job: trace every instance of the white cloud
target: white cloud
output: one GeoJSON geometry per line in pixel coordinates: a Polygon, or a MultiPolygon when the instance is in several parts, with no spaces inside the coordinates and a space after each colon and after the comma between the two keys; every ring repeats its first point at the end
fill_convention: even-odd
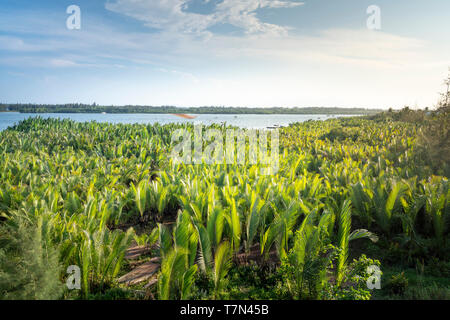
{"type": "Polygon", "coordinates": [[[287,34],[287,28],[282,26],[261,22],[256,15],[256,10],[263,8],[291,8],[303,5],[301,2],[283,1],[271,0],[225,0],[219,4],[218,3],[216,15],[218,21],[222,22],[226,22],[238,27],[243,28],[246,32],[251,34],[254,33],[287,34]]]}
{"type": "Polygon", "coordinates": [[[225,0],[217,4],[213,12],[209,14],[199,14],[185,11],[190,1],[186,0],[113,0],[105,4],[106,9],[129,16],[144,22],[147,26],[160,29],[165,32],[203,33],[208,34],[207,29],[210,27],[220,23],[228,23],[234,26],[241,28],[247,33],[251,34],[256,33],[287,34],[287,28],[282,26],[262,22],[256,15],[257,10],[263,8],[289,8],[301,6],[302,2],[272,0],[225,0]]]}
{"type": "Polygon", "coordinates": [[[444,55],[428,41],[418,39],[399,36],[381,32],[375,32],[365,29],[328,29],[313,35],[303,35],[299,34],[285,37],[259,36],[250,36],[243,38],[233,37],[217,37],[211,40],[208,45],[219,55],[239,57],[258,58],[287,63],[305,62],[346,64],[358,66],[392,68],[396,69],[435,62],[437,57],[441,56],[441,62],[444,55]]]}
{"type": "Polygon", "coordinates": [[[161,72],[171,74],[180,77],[181,79],[188,80],[188,81],[193,83],[196,84],[200,83],[200,79],[191,73],[179,71],[177,70],[168,70],[164,68],[158,68],[157,70],[161,72]]]}
{"type": "Polygon", "coordinates": [[[50,62],[51,65],[55,67],[74,67],[78,65],[76,62],[70,60],[58,59],[51,59],[50,62]]]}
{"type": "Polygon", "coordinates": [[[0,48],[2,48],[2,50],[17,50],[21,51],[26,49],[27,47],[22,39],[20,39],[15,37],[5,36],[0,36],[0,48]]]}

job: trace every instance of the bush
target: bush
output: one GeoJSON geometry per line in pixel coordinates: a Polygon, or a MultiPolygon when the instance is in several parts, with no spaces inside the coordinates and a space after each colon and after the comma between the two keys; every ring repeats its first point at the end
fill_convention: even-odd
{"type": "Polygon", "coordinates": [[[408,287],[408,280],[405,275],[404,272],[403,272],[396,275],[393,275],[386,285],[386,289],[392,294],[399,295],[403,295],[406,291],[408,287]]]}
{"type": "Polygon", "coordinates": [[[58,260],[58,255],[56,250],[48,246],[46,242],[42,240],[42,235],[38,227],[20,222],[14,225],[10,224],[6,224],[0,227],[0,299],[9,300],[52,300],[61,298],[63,291],[63,285],[59,277],[61,270],[58,260]]]}
{"type": "Polygon", "coordinates": [[[432,169],[434,174],[450,177],[450,136],[449,134],[450,118],[449,108],[445,108],[437,111],[434,117],[426,121],[422,129],[419,133],[417,149],[415,153],[417,157],[432,169]]]}
{"type": "Polygon", "coordinates": [[[408,288],[408,289],[403,296],[404,299],[411,300],[450,300],[450,288],[440,287],[434,284],[430,286],[420,286],[408,288]]]}
{"type": "Polygon", "coordinates": [[[442,261],[432,256],[429,260],[428,264],[425,268],[425,270],[426,274],[438,277],[445,277],[450,278],[450,261],[442,261]]]}
{"type": "MultiPolygon", "coordinates": [[[[370,300],[372,296],[371,292],[367,285],[368,280],[374,274],[369,274],[368,267],[375,266],[379,268],[381,264],[380,261],[368,258],[363,254],[358,260],[354,259],[353,262],[349,265],[346,277],[348,281],[345,287],[339,288],[335,288],[334,294],[334,298],[340,300],[370,300]]],[[[382,275],[380,272],[380,276],[382,275]]]]}
{"type": "Polygon", "coordinates": [[[346,141],[344,140],[349,139],[355,142],[358,138],[358,133],[354,132],[355,133],[350,133],[350,132],[341,127],[337,127],[330,130],[330,132],[320,137],[321,141],[327,139],[332,142],[336,141],[346,141]]]}

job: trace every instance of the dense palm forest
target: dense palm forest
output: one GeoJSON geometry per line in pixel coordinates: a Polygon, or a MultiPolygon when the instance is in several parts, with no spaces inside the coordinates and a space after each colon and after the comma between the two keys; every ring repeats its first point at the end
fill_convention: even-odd
{"type": "MultiPolygon", "coordinates": [[[[232,164],[198,165],[174,164],[170,156],[172,131],[179,128],[194,129],[189,125],[116,125],[38,118],[26,120],[0,133],[0,299],[352,299],[403,298],[422,299],[450,298],[450,216],[448,110],[441,108],[438,112],[392,111],[365,118],[351,118],[299,123],[280,129],[280,169],[275,175],[261,175],[257,164],[232,164]],[[70,265],[80,268],[80,290],[69,290],[66,284],[70,265]],[[367,287],[374,275],[370,270],[380,270],[381,289],[367,287]],[[147,268],[147,274],[139,279],[128,280],[136,268],[147,268]]],[[[214,125],[215,129],[226,130],[224,126],[214,125]]]]}

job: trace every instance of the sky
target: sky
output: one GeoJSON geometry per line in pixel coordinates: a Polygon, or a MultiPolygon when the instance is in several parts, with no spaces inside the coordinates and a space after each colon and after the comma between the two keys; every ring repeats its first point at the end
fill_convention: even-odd
{"type": "Polygon", "coordinates": [[[0,0],[0,103],[79,103],[107,105],[173,105],[182,107],[209,106],[274,107],[356,107],[371,108],[432,107],[437,102],[450,66],[450,0],[440,0],[190,0],[0,0]],[[80,19],[73,19],[73,11],[66,12],[71,4],[80,8],[80,19]],[[367,9],[374,6],[379,9],[379,16],[367,9]],[[69,19],[69,26],[79,21],[79,29],[67,28],[69,19]]]}

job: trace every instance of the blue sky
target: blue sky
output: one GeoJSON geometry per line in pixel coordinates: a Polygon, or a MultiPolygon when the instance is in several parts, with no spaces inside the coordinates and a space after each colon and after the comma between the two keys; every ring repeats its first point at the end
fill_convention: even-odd
{"type": "Polygon", "coordinates": [[[214,105],[271,107],[322,106],[399,108],[405,105],[421,107],[435,105],[450,63],[450,1],[386,0],[166,0],[39,0],[1,0],[0,5],[0,102],[65,103],[77,102],[116,105],[129,104],[195,106],[214,105]],[[68,30],[66,8],[75,4],[81,8],[81,30],[68,30]],[[366,22],[369,16],[366,11],[370,5],[377,5],[381,11],[381,30],[368,30],[366,22]]]}

